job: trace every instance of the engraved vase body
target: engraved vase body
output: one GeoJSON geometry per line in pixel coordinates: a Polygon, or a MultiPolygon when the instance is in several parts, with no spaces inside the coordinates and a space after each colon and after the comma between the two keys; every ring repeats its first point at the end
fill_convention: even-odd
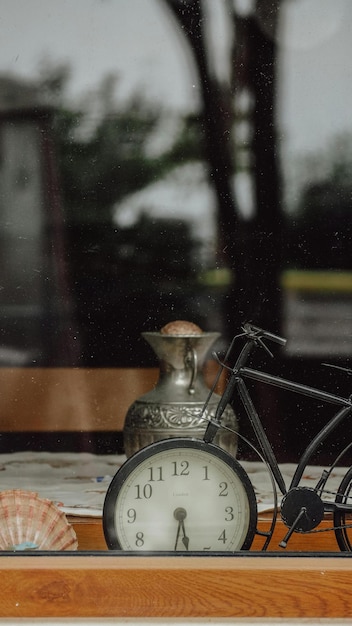
{"type": "MultiPolygon", "coordinates": [[[[159,440],[172,437],[193,437],[202,438],[207,425],[205,418],[214,417],[220,396],[213,393],[203,414],[204,403],[209,398],[209,389],[205,382],[202,370],[206,356],[210,347],[219,336],[217,332],[207,332],[197,335],[164,335],[158,332],[146,332],[141,334],[151,346],[159,359],[159,379],[154,389],[140,397],[130,406],[126,415],[124,427],[124,442],[125,452],[128,457],[141,448],[159,440]]],[[[237,451],[237,435],[220,428],[214,441],[235,456],[237,451]]],[[[228,405],[222,417],[222,423],[232,429],[237,431],[237,420],[232,408],[228,405]]]]}

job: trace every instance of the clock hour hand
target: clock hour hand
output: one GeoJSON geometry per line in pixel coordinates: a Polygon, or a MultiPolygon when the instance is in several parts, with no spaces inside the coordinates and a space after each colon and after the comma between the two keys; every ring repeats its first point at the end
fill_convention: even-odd
{"type": "Polygon", "coordinates": [[[186,534],[184,520],[187,515],[186,509],[180,507],[174,510],[174,518],[178,521],[178,525],[175,544],[174,550],[177,550],[177,547],[181,531],[182,531],[182,542],[187,551],[188,550],[189,540],[186,534]]]}

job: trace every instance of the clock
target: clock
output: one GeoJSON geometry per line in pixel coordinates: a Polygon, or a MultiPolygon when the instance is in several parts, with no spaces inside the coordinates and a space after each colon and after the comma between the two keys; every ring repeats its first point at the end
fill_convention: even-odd
{"type": "Polygon", "coordinates": [[[144,552],[157,551],[210,552],[225,552],[249,549],[256,531],[257,519],[257,506],[253,488],[245,471],[236,459],[217,445],[201,440],[181,437],[158,441],[138,451],[123,464],[110,483],[104,502],[103,513],[103,528],[108,549],[144,552]]]}

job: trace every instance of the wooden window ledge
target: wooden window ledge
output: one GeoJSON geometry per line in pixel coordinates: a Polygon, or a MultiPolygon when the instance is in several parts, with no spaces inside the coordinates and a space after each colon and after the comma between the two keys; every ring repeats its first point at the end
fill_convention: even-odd
{"type": "Polygon", "coordinates": [[[278,556],[274,554],[227,556],[140,556],[118,555],[109,552],[99,555],[95,554],[25,555],[0,556],[0,571],[2,586],[0,605],[0,617],[61,617],[188,618],[270,617],[274,618],[342,618],[352,616],[352,597],[350,591],[352,560],[349,555],[315,556],[278,556]]]}

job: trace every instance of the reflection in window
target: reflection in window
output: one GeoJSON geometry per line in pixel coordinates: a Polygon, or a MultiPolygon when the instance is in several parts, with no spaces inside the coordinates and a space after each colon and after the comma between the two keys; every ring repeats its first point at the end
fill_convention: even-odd
{"type": "MultiPolygon", "coordinates": [[[[229,4],[201,2],[201,15],[192,1],[182,16],[172,9],[172,2],[152,3],[145,22],[135,2],[87,3],[53,4],[44,16],[40,4],[35,0],[28,26],[31,37],[18,43],[18,54],[5,40],[2,66],[1,185],[1,231],[3,263],[1,269],[2,363],[101,366],[149,364],[151,358],[140,338],[140,331],[158,328],[173,318],[188,318],[207,330],[219,330],[226,341],[247,317],[269,326],[284,326],[295,342],[291,287],[285,271],[350,270],[348,243],[350,236],[349,210],[351,146],[349,128],[350,94],[347,63],[350,41],[347,26],[351,5],[347,2],[310,1],[271,3],[271,12],[265,12],[266,3],[244,2],[229,4]],[[63,54],[57,24],[67,24],[67,54],[63,54]],[[37,10],[41,14],[42,38],[33,36],[37,10]],[[198,42],[203,44],[208,68],[200,64],[198,42]],[[88,58],[92,78],[84,80],[83,60],[88,58]],[[113,40],[98,36],[114,25],[113,40]],[[50,106],[51,113],[42,119],[40,108],[50,106]],[[105,52],[106,65],[94,66],[105,52]],[[200,28],[203,17],[208,28],[200,28]]],[[[5,21],[21,34],[24,26],[20,0],[15,0],[4,7],[5,21]]],[[[343,297],[349,307],[349,290],[343,297]]]]}

